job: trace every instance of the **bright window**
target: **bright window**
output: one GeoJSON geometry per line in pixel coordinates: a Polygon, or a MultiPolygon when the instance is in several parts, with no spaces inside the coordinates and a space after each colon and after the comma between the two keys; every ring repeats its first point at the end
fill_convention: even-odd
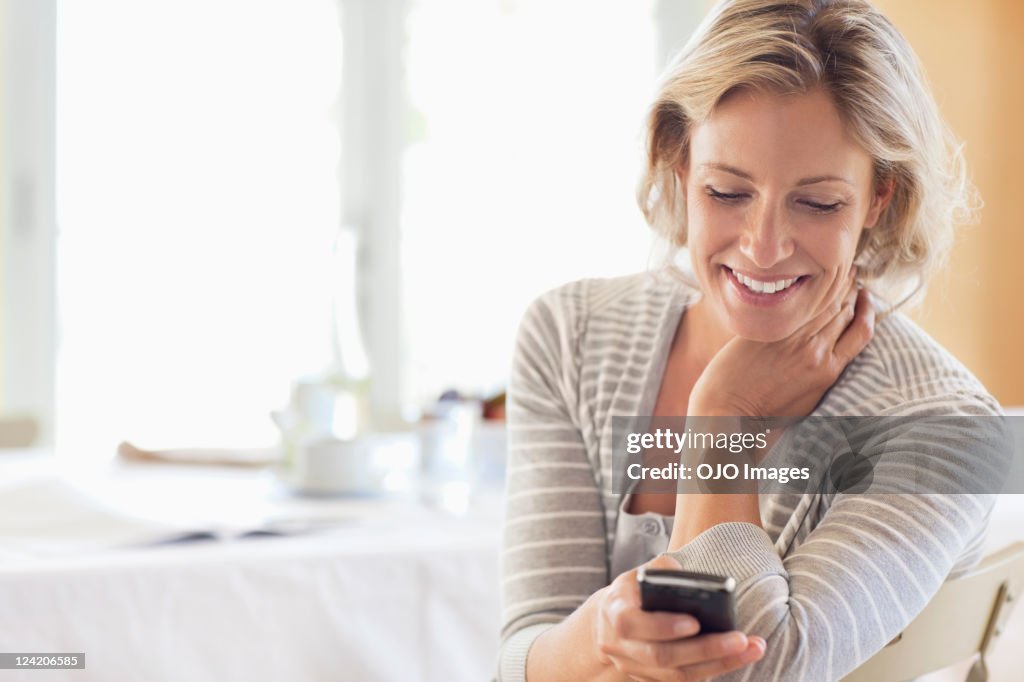
{"type": "Polygon", "coordinates": [[[497,390],[505,385],[516,326],[528,302],[545,290],[579,277],[620,275],[647,268],[651,236],[633,199],[639,175],[643,115],[653,93],[657,65],[654,3],[580,0],[415,0],[409,17],[406,60],[412,112],[402,187],[403,297],[408,337],[405,356],[408,398],[423,401],[451,386],[475,393],[497,390]]]}
{"type": "MultiPolygon", "coordinates": [[[[107,456],[122,438],[161,445],[240,446],[271,443],[277,437],[267,413],[285,402],[292,379],[321,369],[331,360],[332,246],[342,202],[338,108],[342,62],[338,0],[251,3],[243,0],[96,0],[58,5],[58,256],[59,340],[57,386],[58,444],[107,456]]],[[[449,386],[480,394],[504,388],[517,324],[526,305],[542,291],[579,277],[623,275],[649,267],[650,236],[632,196],[641,170],[641,125],[654,88],[657,64],[654,0],[408,0],[403,55],[408,104],[401,162],[401,310],[367,310],[368,315],[400,315],[404,332],[397,364],[403,376],[400,400],[412,412],[449,386]]],[[[375,82],[372,59],[363,80],[375,82]]]]}
{"type": "Polygon", "coordinates": [[[162,445],[243,445],[272,443],[276,436],[267,411],[286,402],[292,378],[322,368],[330,359],[330,254],[339,214],[339,135],[332,111],[341,85],[341,30],[335,1],[259,2],[240,0],[94,0],[61,2],[58,12],[58,270],[59,340],[57,386],[58,444],[107,457],[121,438],[162,445]]]}

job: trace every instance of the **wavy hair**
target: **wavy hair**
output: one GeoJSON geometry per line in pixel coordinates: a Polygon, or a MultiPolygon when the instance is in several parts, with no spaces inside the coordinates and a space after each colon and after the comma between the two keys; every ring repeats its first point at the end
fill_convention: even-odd
{"type": "Polygon", "coordinates": [[[670,245],[668,260],[673,271],[675,255],[686,245],[687,225],[685,192],[675,171],[687,163],[691,128],[705,120],[726,95],[739,88],[761,89],[784,94],[804,93],[819,87],[831,94],[849,134],[874,158],[874,183],[894,181],[892,198],[873,229],[863,231],[856,258],[860,278],[902,305],[923,292],[929,277],[944,264],[952,244],[955,225],[971,221],[979,202],[967,175],[961,147],[941,117],[917,56],[897,28],[866,0],[725,0],[715,7],[665,71],[646,120],[646,166],[636,197],[646,220],[670,245]]]}

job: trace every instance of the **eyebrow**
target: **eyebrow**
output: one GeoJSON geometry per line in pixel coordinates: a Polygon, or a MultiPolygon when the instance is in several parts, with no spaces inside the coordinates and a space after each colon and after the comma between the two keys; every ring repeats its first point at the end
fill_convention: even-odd
{"type": "MultiPolygon", "coordinates": [[[[717,163],[705,163],[700,165],[702,169],[708,169],[717,170],[731,174],[752,182],[755,180],[750,174],[729,165],[717,163]]],[[[802,179],[795,184],[798,186],[803,186],[831,181],[840,182],[853,186],[852,182],[846,178],[834,175],[820,175],[802,179]]]]}

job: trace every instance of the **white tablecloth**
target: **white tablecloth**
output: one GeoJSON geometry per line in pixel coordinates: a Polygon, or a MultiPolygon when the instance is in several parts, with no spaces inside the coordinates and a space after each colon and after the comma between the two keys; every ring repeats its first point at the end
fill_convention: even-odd
{"type": "MultiPolygon", "coordinates": [[[[493,673],[499,623],[497,556],[500,527],[500,499],[485,495],[465,517],[426,509],[407,499],[312,500],[287,497],[266,474],[139,466],[94,475],[74,474],[84,488],[115,504],[183,527],[204,528],[214,519],[243,527],[268,517],[335,519],[342,525],[334,531],[300,537],[223,541],[114,552],[46,547],[47,557],[29,557],[0,533],[0,652],[85,652],[85,671],[0,671],[0,681],[49,682],[56,680],[119,682],[180,681],[203,682],[435,680],[485,680],[493,673]]],[[[15,527],[4,495],[19,485],[54,492],[41,483],[54,467],[44,460],[5,456],[0,461],[0,529],[15,527]]],[[[1023,537],[1024,495],[1001,496],[994,511],[988,545],[991,550],[1023,537]]],[[[993,656],[997,681],[1016,679],[1015,657],[1024,645],[1024,612],[1018,609],[993,656]]],[[[937,682],[952,678],[939,675],[928,678],[937,682]]]]}
{"type": "MultiPolygon", "coordinates": [[[[231,682],[349,680],[482,680],[493,674],[499,623],[497,559],[500,520],[498,500],[486,496],[467,515],[459,517],[422,507],[410,499],[304,500],[283,495],[266,473],[231,472],[212,477],[199,471],[138,466],[93,477],[83,489],[101,492],[123,509],[130,504],[166,522],[174,520],[168,509],[199,528],[219,504],[234,525],[268,515],[342,520],[339,528],[299,537],[215,541],[130,550],[61,552],[49,546],[45,557],[11,552],[0,564],[0,652],[85,652],[86,670],[0,672],[0,680],[43,682],[54,680],[231,682]]],[[[0,514],[18,513],[3,505],[4,491],[15,484],[11,472],[25,468],[0,462],[0,514]]],[[[20,486],[43,485],[46,479],[21,476],[20,486]]]]}

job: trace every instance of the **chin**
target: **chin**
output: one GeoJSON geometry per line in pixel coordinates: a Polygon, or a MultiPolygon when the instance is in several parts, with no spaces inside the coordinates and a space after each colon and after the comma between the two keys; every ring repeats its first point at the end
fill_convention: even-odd
{"type": "Polygon", "coordinates": [[[729,328],[735,336],[752,341],[766,343],[779,341],[791,335],[795,329],[794,325],[784,323],[780,324],[781,321],[775,320],[769,322],[749,318],[739,319],[735,316],[729,316],[729,328]]]}

